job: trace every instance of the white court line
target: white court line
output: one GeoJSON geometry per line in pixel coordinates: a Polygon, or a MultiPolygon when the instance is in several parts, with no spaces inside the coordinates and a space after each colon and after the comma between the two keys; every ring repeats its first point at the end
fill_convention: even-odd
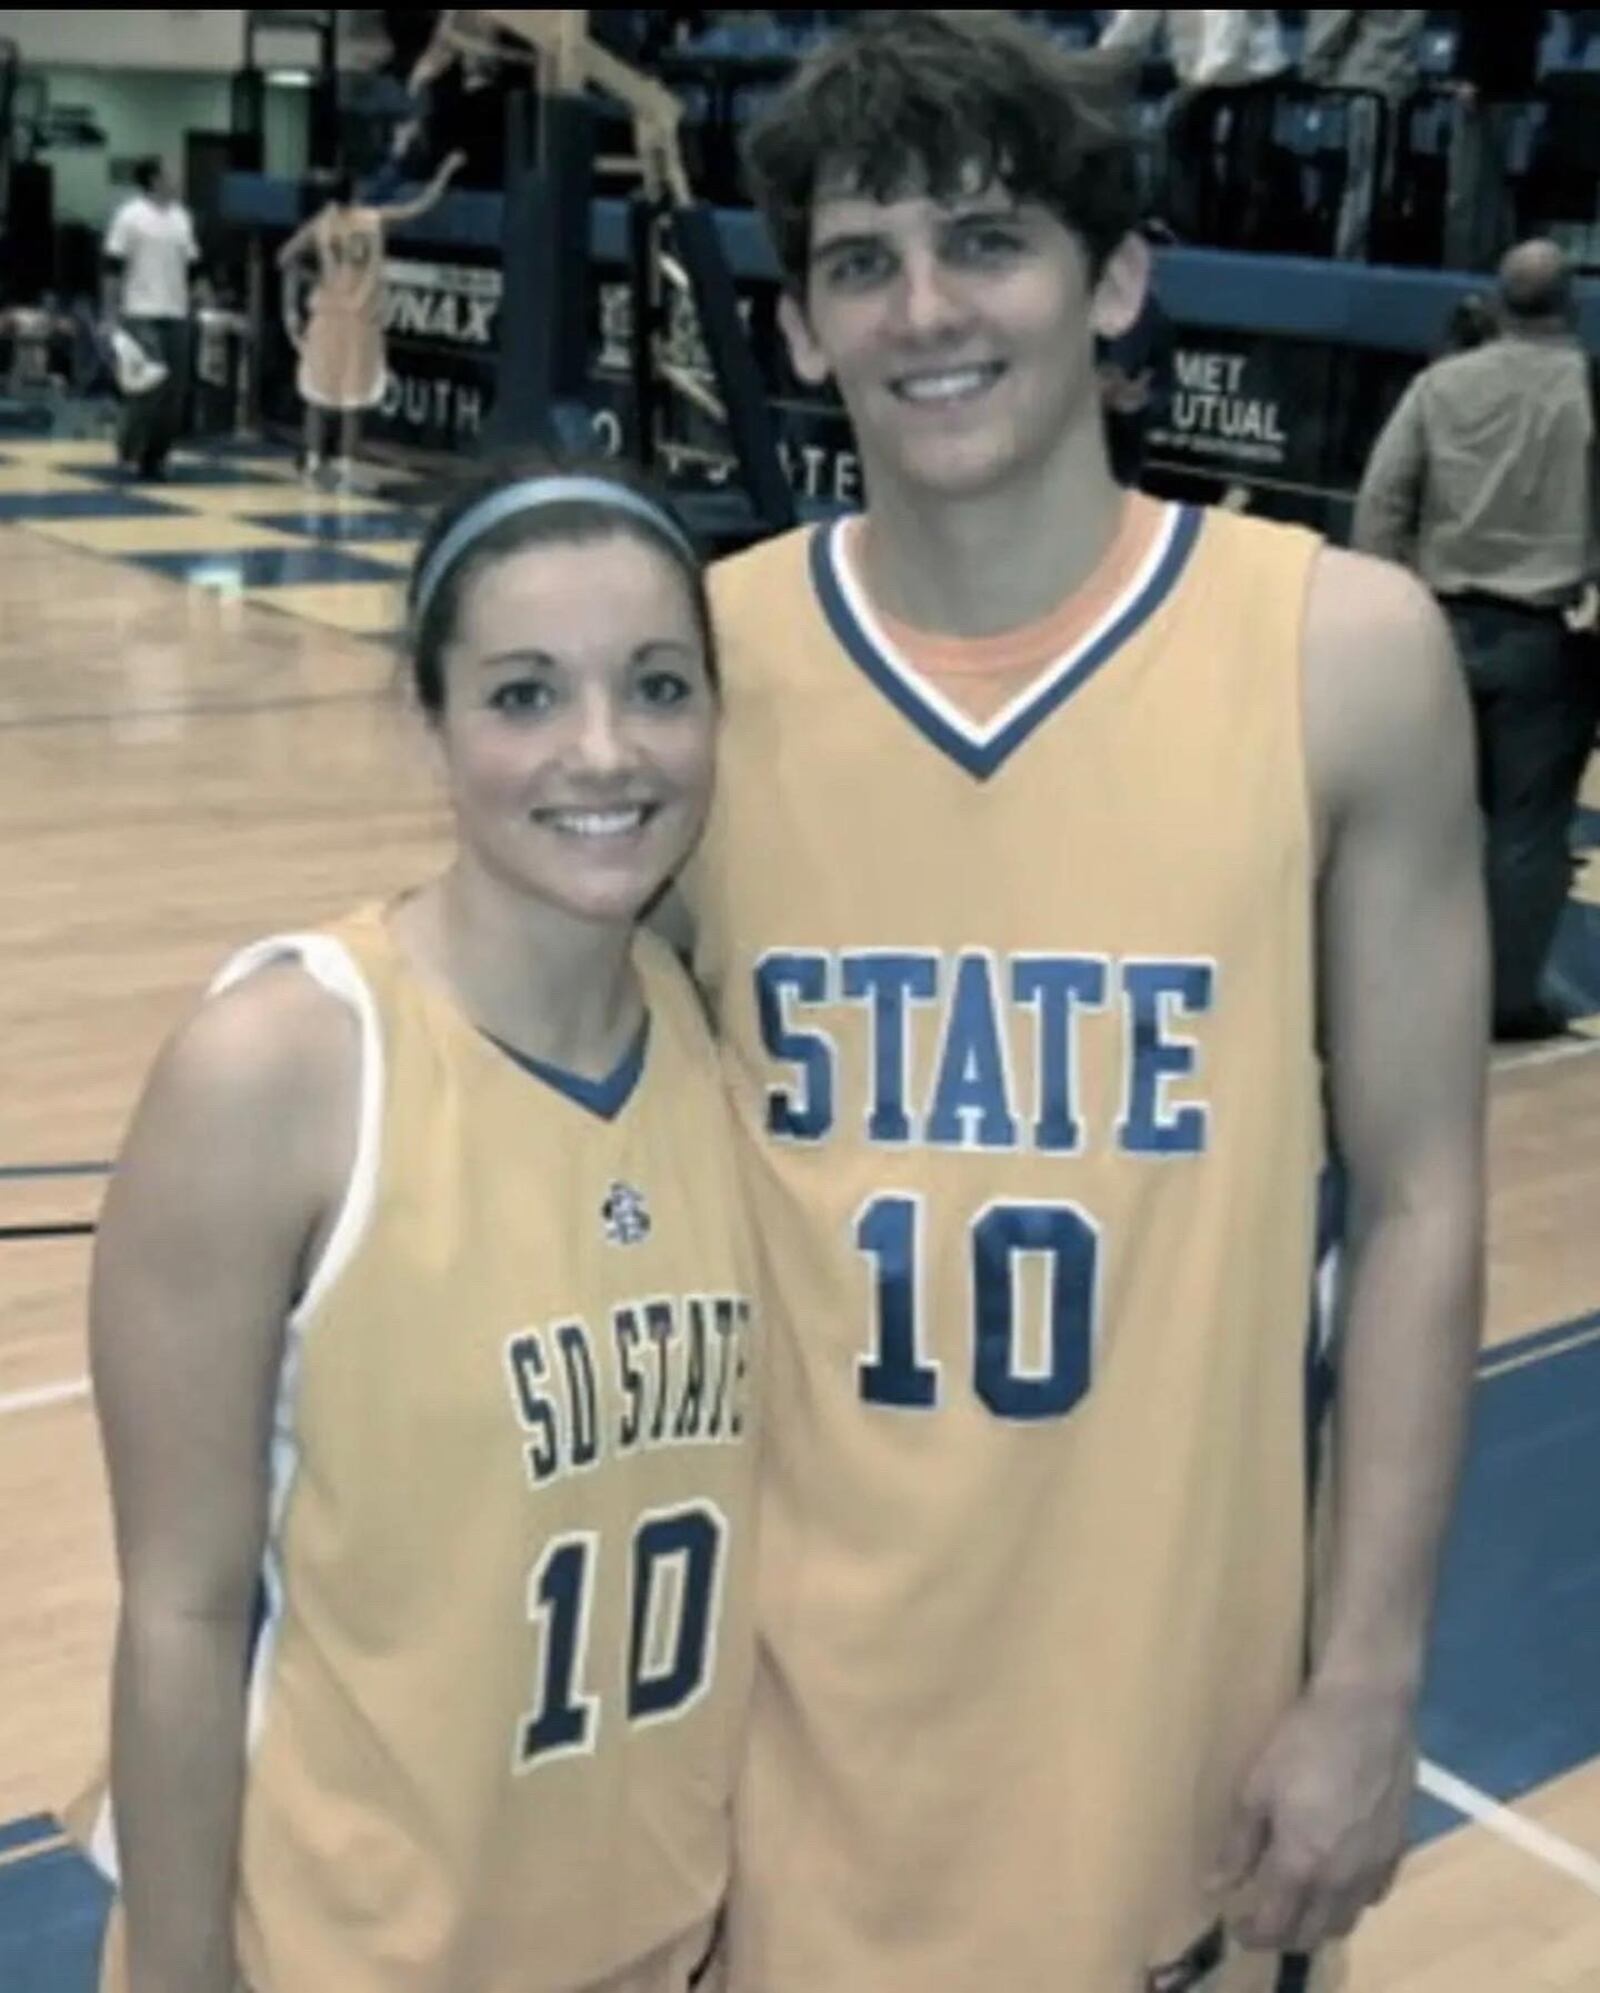
{"type": "Polygon", "coordinates": [[[1503,1805],[1443,1769],[1424,1761],[1417,1781],[1424,1792],[1506,1842],[1600,1897],[1600,1859],[1565,1841],[1537,1823],[1503,1805]]]}
{"type": "Polygon", "coordinates": [[[1500,1054],[1492,1058],[1491,1069],[1495,1074],[1563,1063],[1600,1052],[1600,1037],[1584,1037],[1521,1053],[1500,1054]]]}
{"type": "Polygon", "coordinates": [[[0,1397],[0,1418],[77,1401],[90,1396],[91,1386],[89,1378],[85,1377],[0,1397]]]}
{"type": "Polygon", "coordinates": [[[1491,1350],[1484,1352],[1476,1372],[1478,1381],[1489,1381],[1592,1346],[1600,1340],[1600,1325],[1592,1325],[1586,1329],[1575,1330],[1569,1338],[1543,1344],[1536,1348],[1518,1354],[1514,1344],[1504,1346],[1504,1354],[1491,1350]]]}

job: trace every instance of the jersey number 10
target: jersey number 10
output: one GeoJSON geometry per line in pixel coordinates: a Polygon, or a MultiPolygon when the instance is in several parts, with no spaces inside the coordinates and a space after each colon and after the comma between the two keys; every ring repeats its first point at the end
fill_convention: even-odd
{"type": "MultiPolygon", "coordinates": [[[[973,1354],[972,1383],[977,1396],[994,1416],[1014,1422],[1066,1417],[1091,1385],[1098,1307],[1099,1231],[1076,1204],[1001,1202],[987,1205],[972,1222],[970,1237],[973,1354]],[[1043,1261],[1047,1279],[1046,1321],[1041,1356],[1031,1364],[1023,1362],[1018,1303],[1018,1264],[1032,1255],[1043,1261]]],[[[941,1370],[925,1353],[922,1288],[923,1210],[919,1197],[886,1193],[867,1204],[859,1215],[855,1244],[873,1262],[876,1278],[873,1353],[859,1363],[860,1394],[870,1404],[905,1409],[932,1409],[940,1403],[941,1370]]]]}
{"type": "MultiPolygon", "coordinates": [[[[663,1722],[682,1716],[704,1695],[714,1674],[725,1520],[709,1503],[642,1517],[632,1536],[628,1651],[626,1657],[626,1716],[631,1725],[663,1722]]],[[[557,1537],[547,1548],[529,1580],[529,1615],[542,1632],[541,1683],[535,1706],[518,1726],[515,1768],[523,1773],[551,1759],[594,1751],[602,1719],[601,1699],[585,1687],[594,1588],[600,1575],[604,1550],[594,1531],[557,1537]]]]}

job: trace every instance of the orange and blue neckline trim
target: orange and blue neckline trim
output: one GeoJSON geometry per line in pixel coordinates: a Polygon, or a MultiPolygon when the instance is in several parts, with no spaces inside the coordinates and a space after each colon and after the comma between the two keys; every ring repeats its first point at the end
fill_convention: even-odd
{"type": "Polygon", "coordinates": [[[848,520],[815,528],[810,545],[811,577],[818,601],[833,633],[856,664],[891,704],[936,747],[979,781],[993,775],[1057,709],[1086,684],[1164,604],[1183,575],[1200,536],[1204,515],[1198,506],[1172,505],[1131,579],[1086,632],[990,721],[980,722],[941,693],[888,634],[850,568],[844,545],[848,520]]]}

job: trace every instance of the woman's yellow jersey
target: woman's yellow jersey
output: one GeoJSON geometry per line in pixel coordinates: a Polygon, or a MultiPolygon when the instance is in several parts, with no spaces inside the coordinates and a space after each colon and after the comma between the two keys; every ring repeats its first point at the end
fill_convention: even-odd
{"type": "Polygon", "coordinates": [[[274,959],[295,958],[361,1020],[363,1078],[358,1152],[342,1215],[289,1330],[273,1442],[273,1504],[261,1633],[254,1652],[238,1902],[239,1959],[253,1993],[684,1993],[708,1952],[729,1869],[731,1795],[749,1698],[756,1358],[752,1281],[721,1081],[700,1006],[680,965],[648,935],[636,947],[648,1005],[647,1037],[603,1086],[523,1067],[405,964],[378,912],[324,934],[265,943],[232,966],[229,982],[274,959]]]}

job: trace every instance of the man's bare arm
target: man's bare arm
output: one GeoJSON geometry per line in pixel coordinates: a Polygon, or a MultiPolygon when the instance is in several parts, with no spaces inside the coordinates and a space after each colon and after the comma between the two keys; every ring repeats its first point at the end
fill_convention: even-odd
{"type": "Polygon", "coordinates": [[[1450,636],[1432,600],[1397,568],[1329,551],[1315,581],[1307,629],[1308,747],[1324,848],[1319,907],[1321,1000],[1334,1138],[1350,1182],[1346,1301],[1336,1418],[1334,1559],[1311,1685],[1251,1781],[1228,1869],[1249,1879],[1238,1924],[1245,1940],[1269,1949],[1306,1950],[1345,1930],[1386,1890],[1402,1851],[1414,1773],[1414,1727],[1441,1550],[1458,1480],[1480,1326],[1488,970],[1470,719],[1450,636]]]}
{"type": "Polygon", "coordinates": [[[1328,836],[1320,909],[1322,999],[1334,1134],[1350,1183],[1349,1287],[1338,1416],[1339,1544],[1318,1675],[1414,1693],[1420,1684],[1440,1546],[1455,1491],[1481,1322],[1488,1005],[1488,954],[1470,712],[1450,635],[1433,602],[1395,570],[1331,554],[1312,609],[1309,708],[1313,768],[1323,780],[1328,836]]]}

